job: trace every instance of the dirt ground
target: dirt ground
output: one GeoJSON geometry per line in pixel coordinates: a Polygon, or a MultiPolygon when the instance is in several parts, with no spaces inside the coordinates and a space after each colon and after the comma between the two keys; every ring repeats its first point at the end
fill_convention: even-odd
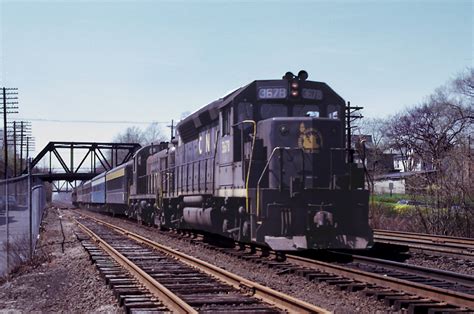
{"type": "Polygon", "coordinates": [[[104,312],[113,313],[122,311],[118,306],[112,291],[108,290],[98,272],[90,262],[89,257],[74,234],[75,227],[69,220],[62,218],[56,208],[47,208],[43,222],[43,228],[33,261],[20,267],[7,279],[0,279],[0,312],[14,313],[39,312],[104,312]]]}

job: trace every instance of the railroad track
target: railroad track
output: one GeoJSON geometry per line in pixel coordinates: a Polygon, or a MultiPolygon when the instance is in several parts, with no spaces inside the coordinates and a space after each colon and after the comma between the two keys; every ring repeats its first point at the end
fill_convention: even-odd
{"type": "Polygon", "coordinates": [[[324,282],[345,291],[360,291],[368,296],[374,296],[378,299],[383,299],[387,306],[392,306],[394,310],[406,310],[410,313],[427,312],[433,313],[456,312],[466,312],[470,313],[474,311],[474,277],[462,274],[373,258],[336,252],[335,254],[351,262],[328,262],[292,255],[286,255],[286,260],[280,262],[277,255],[266,256],[268,252],[246,246],[244,250],[233,248],[224,248],[203,242],[201,237],[195,238],[188,235],[171,234],[173,235],[208,248],[248,261],[266,265],[275,270],[276,274],[290,273],[304,277],[311,281],[324,282]]]}
{"type": "Polygon", "coordinates": [[[84,236],[80,236],[84,245],[109,285],[113,287],[117,296],[128,312],[147,311],[170,311],[180,313],[215,312],[236,313],[279,313],[283,312],[314,313],[328,313],[323,309],[258,284],[228,272],[222,269],[152,241],[121,228],[94,218],[83,216],[74,220],[81,229],[92,241],[86,240],[84,236]]]}
{"type": "Polygon", "coordinates": [[[410,312],[428,312],[432,313],[453,312],[474,312],[474,278],[471,276],[420,267],[407,264],[375,259],[362,256],[350,255],[350,263],[325,262],[318,260],[295,256],[287,255],[285,261],[278,260],[279,256],[257,248],[248,246],[239,249],[235,248],[225,248],[202,241],[203,236],[190,233],[165,232],[167,235],[200,245],[208,249],[218,251],[247,261],[266,265],[278,275],[288,273],[301,276],[311,281],[324,282],[345,291],[359,291],[368,296],[374,296],[379,299],[383,299],[386,305],[395,310],[406,310],[410,312]]]}
{"type": "Polygon", "coordinates": [[[396,245],[408,246],[411,249],[418,250],[424,252],[453,256],[457,258],[474,260],[474,239],[468,238],[460,238],[445,236],[414,233],[375,229],[374,232],[374,238],[375,242],[396,245]]]}
{"type": "Polygon", "coordinates": [[[374,295],[380,299],[385,299],[385,304],[395,306],[397,310],[405,308],[415,312],[419,311],[436,310],[441,312],[450,308],[457,307],[459,311],[474,311],[474,277],[455,273],[373,258],[362,256],[343,254],[351,258],[351,262],[343,263],[330,263],[294,256],[287,256],[287,262],[301,266],[309,271],[313,269],[326,273],[333,283],[342,282],[341,288],[364,289],[365,295],[374,295]]]}
{"type": "Polygon", "coordinates": [[[430,310],[434,313],[447,311],[468,312],[474,311],[474,277],[398,263],[359,256],[351,256],[354,260],[349,263],[326,262],[287,254],[285,262],[269,258],[263,260],[250,251],[240,251],[233,249],[223,249],[210,247],[246,260],[266,264],[271,268],[275,269],[277,274],[290,273],[304,277],[311,281],[324,282],[337,287],[342,290],[353,291],[360,291],[368,296],[374,296],[378,299],[383,299],[386,305],[392,306],[396,311],[406,309],[410,312],[426,312],[430,310]]]}

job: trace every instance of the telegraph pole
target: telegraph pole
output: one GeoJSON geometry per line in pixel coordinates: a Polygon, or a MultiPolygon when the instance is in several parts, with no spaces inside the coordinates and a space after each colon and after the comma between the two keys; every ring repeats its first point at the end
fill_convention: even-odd
{"type": "Polygon", "coordinates": [[[5,194],[5,207],[6,229],[6,260],[7,272],[9,271],[10,263],[9,252],[10,254],[9,235],[9,213],[8,190],[8,150],[7,127],[7,114],[14,113],[18,112],[14,110],[19,108],[17,106],[18,102],[17,100],[18,98],[17,88],[7,88],[3,87],[1,96],[2,98],[2,103],[4,126],[3,131],[4,139],[4,162],[5,194]]]}
{"type": "Polygon", "coordinates": [[[18,113],[17,108],[18,110],[18,99],[17,94],[18,96],[17,88],[10,88],[2,87],[2,100],[3,119],[4,125],[3,129],[4,151],[4,178],[7,179],[8,177],[8,149],[7,128],[7,115],[13,113],[18,113]]]}
{"type": "Polygon", "coordinates": [[[351,106],[350,102],[348,102],[346,106],[346,112],[345,116],[346,120],[346,135],[347,137],[346,142],[347,140],[346,148],[348,153],[347,157],[347,161],[350,163],[354,163],[354,152],[352,148],[352,128],[354,128],[355,127],[351,125],[355,120],[363,118],[362,117],[362,115],[357,112],[364,108],[363,107],[355,106],[351,106]]]}
{"type": "Polygon", "coordinates": [[[16,141],[16,121],[13,121],[13,154],[14,160],[13,158],[14,167],[14,171],[13,173],[15,178],[17,175],[17,162],[16,141]]]}
{"type": "Polygon", "coordinates": [[[3,118],[4,122],[3,133],[4,144],[3,142],[4,150],[4,173],[5,181],[8,177],[7,173],[8,167],[8,161],[7,163],[8,158],[8,154],[7,135],[7,105],[6,100],[7,102],[6,93],[6,89],[7,88],[3,87],[3,118]]]}
{"type": "Polygon", "coordinates": [[[171,128],[171,139],[169,140],[173,140],[174,138],[174,120],[171,120],[171,125],[168,125],[166,126],[171,128]]]}
{"type": "Polygon", "coordinates": [[[26,137],[31,135],[31,123],[27,121],[14,121],[9,123],[10,128],[7,132],[7,138],[9,138],[9,143],[13,143],[9,146],[13,146],[14,156],[15,157],[14,162],[15,176],[26,171],[24,171],[23,166],[24,162],[23,161],[24,154],[23,154],[26,144],[26,137]],[[20,171],[18,171],[18,157],[19,157],[19,166],[20,171]],[[18,156],[18,150],[20,151],[18,156]]]}
{"type": "Polygon", "coordinates": [[[35,147],[35,141],[34,137],[28,136],[26,138],[26,160],[30,159],[29,158],[29,153],[30,151],[34,151],[35,147]]]}
{"type": "Polygon", "coordinates": [[[21,125],[20,132],[20,171],[24,170],[23,169],[23,146],[24,128],[24,122],[22,121],[20,121],[20,127],[21,125]]]}

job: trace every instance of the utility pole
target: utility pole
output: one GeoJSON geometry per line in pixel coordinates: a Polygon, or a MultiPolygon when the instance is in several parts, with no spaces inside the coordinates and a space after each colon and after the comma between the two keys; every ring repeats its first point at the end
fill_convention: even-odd
{"type": "Polygon", "coordinates": [[[2,87],[2,101],[3,119],[4,125],[3,129],[4,163],[4,178],[7,179],[8,177],[8,149],[7,128],[7,115],[13,113],[18,113],[17,108],[18,110],[18,99],[17,94],[18,96],[17,88],[10,88],[2,87]]]}
{"type": "Polygon", "coordinates": [[[3,131],[4,139],[4,167],[5,189],[5,207],[6,229],[6,260],[7,274],[10,266],[10,260],[9,256],[10,252],[9,237],[9,213],[8,190],[8,184],[7,180],[8,176],[8,150],[7,127],[7,115],[10,113],[18,113],[14,109],[18,109],[17,104],[18,104],[17,89],[15,88],[7,88],[3,87],[1,95],[3,113],[4,127],[3,131]]]}
{"type": "MultiPolygon", "coordinates": [[[[3,136],[4,142],[3,144],[4,148],[4,171],[5,181],[8,177],[7,173],[8,167],[8,162],[7,164],[8,157],[7,136],[7,105],[6,101],[7,101],[6,93],[6,89],[7,88],[3,87],[3,114],[4,126],[3,131],[4,138],[3,136]]],[[[7,266],[8,268],[8,264],[7,262],[7,266]]]]}
{"type": "Polygon", "coordinates": [[[355,120],[360,119],[364,116],[357,112],[364,108],[363,107],[353,106],[351,106],[350,102],[348,102],[346,108],[346,112],[345,116],[346,120],[346,136],[347,134],[346,142],[347,140],[346,148],[348,153],[347,158],[348,163],[353,163],[354,161],[354,151],[352,148],[352,128],[354,128],[355,127],[351,125],[355,120]]]}
{"type": "Polygon", "coordinates": [[[26,160],[30,159],[29,158],[29,152],[35,150],[35,146],[34,137],[28,136],[26,138],[26,160]]]}
{"type": "Polygon", "coordinates": [[[26,143],[26,137],[31,135],[31,123],[27,121],[14,121],[12,122],[8,122],[7,129],[7,136],[10,148],[13,145],[14,159],[14,171],[15,176],[21,173],[26,173],[25,169],[23,169],[24,161],[23,159],[24,155],[23,153],[25,149],[26,143]],[[20,159],[18,164],[18,157],[20,159]],[[20,170],[18,172],[18,165],[20,170]],[[18,156],[18,150],[20,151],[18,156]]]}
{"type": "Polygon", "coordinates": [[[22,121],[20,121],[20,127],[21,125],[20,132],[20,171],[24,170],[23,169],[23,145],[24,127],[24,122],[22,121]]]}
{"type": "Polygon", "coordinates": [[[16,121],[13,121],[13,154],[14,160],[13,158],[14,168],[14,177],[18,176],[17,175],[17,156],[16,147],[17,149],[16,140],[16,121]]]}
{"type": "Polygon", "coordinates": [[[171,128],[171,136],[170,140],[173,140],[174,138],[174,120],[172,120],[171,123],[171,125],[168,125],[166,126],[171,128]]]}

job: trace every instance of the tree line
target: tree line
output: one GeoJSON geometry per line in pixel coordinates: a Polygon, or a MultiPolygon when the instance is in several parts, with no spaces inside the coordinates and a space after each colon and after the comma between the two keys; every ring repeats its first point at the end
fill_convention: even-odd
{"type": "Polygon", "coordinates": [[[368,176],[375,178],[388,171],[387,163],[382,162],[385,156],[390,153],[398,157],[404,171],[416,172],[406,180],[406,191],[427,206],[430,210],[417,205],[417,220],[427,232],[442,233],[459,233],[470,236],[470,228],[473,217],[474,193],[474,163],[473,159],[474,147],[474,68],[468,68],[454,79],[437,89],[423,101],[389,117],[364,119],[357,132],[373,136],[370,149],[361,150],[362,145],[355,145],[361,155],[373,161],[367,167],[368,176]]]}

